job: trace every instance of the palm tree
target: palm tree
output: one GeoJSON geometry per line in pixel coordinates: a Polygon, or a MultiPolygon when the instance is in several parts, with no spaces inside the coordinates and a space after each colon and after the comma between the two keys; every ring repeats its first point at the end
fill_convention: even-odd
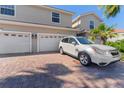
{"type": "Polygon", "coordinates": [[[105,44],[105,42],[106,42],[108,38],[116,37],[117,35],[117,34],[112,32],[113,30],[113,26],[109,27],[102,23],[103,24],[101,24],[96,28],[90,31],[90,39],[95,40],[99,37],[101,42],[101,44],[105,44]]]}
{"type": "Polygon", "coordinates": [[[120,5],[102,5],[100,6],[104,11],[104,13],[107,18],[114,17],[120,12],[120,5]]]}

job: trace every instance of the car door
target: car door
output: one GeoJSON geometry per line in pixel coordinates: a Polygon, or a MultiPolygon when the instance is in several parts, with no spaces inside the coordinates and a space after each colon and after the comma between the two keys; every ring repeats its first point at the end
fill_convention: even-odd
{"type": "Polygon", "coordinates": [[[69,38],[64,38],[62,41],[62,47],[64,52],[68,53],[68,42],[69,38]]]}
{"type": "Polygon", "coordinates": [[[74,38],[69,38],[69,39],[68,43],[69,41],[68,48],[68,53],[74,56],[76,56],[76,47],[78,43],[74,38]]]}

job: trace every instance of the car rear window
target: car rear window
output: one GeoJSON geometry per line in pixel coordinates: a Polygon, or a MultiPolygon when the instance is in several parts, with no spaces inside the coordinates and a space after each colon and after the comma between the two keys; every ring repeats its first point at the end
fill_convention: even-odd
{"type": "Polygon", "coordinates": [[[67,43],[68,43],[69,38],[68,40],[68,38],[64,38],[62,41],[62,42],[67,43]]]}

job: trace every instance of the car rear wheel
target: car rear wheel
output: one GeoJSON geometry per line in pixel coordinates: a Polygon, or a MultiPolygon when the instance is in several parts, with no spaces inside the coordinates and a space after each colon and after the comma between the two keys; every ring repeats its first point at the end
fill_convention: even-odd
{"type": "Polygon", "coordinates": [[[91,64],[91,59],[89,55],[85,53],[80,53],[79,56],[80,63],[85,66],[87,66],[91,64]]]}
{"type": "Polygon", "coordinates": [[[60,54],[64,54],[63,48],[62,47],[59,49],[60,53],[60,54]]]}

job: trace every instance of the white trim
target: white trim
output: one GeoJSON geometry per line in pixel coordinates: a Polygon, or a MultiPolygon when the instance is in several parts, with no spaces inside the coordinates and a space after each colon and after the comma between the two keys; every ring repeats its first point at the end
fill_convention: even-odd
{"type": "Polygon", "coordinates": [[[5,24],[18,25],[26,26],[39,27],[48,28],[53,29],[57,29],[65,31],[68,30],[66,31],[70,31],[79,32],[77,31],[81,32],[77,29],[70,28],[60,27],[54,26],[42,25],[38,24],[26,23],[20,22],[10,21],[0,20],[0,24],[5,24]]]}
{"type": "Polygon", "coordinates": [[[55,33],[57,34],[47,33],[38,33],[36,34],[43,35],[54,35],[58,36],[61,35],[66,36],[70,36],[65,34],[61,34],[55,33]]]}
{"type": "Polygon", "coordinates": [[[0,30],[0,33],[11,33],[24,34],[31,34],[31,32],[24,32],[14,31],[4,30],[0,30]]]}
{"type": "Polygon", "coordinates": [[[40,43],[39,33],[37,33],[37,52],[40,52],[39,41],[40,43]]]}
{"type": "Polygon", "coordinates": [[[32,51],[32,33],[30,33],[30,47],[29,45],[30,49],[30,54],[32,51]]]}

